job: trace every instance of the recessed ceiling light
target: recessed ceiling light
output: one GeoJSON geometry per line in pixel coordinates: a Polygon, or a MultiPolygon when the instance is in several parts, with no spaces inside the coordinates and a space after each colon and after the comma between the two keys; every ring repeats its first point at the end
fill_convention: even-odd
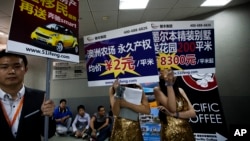
{"type": "Polygon", "coordinates": [[[229,3],[231,0],[206,0],[205,2],[200,5],[203,7],[208,6],[206,7],[213,6],[223,6],[229,3]]]}
{"type": "Polygon", "coordinates": [[[119,9],[123,10],[128,9],[144,9],[146,8],[149,1],[150,0],[120,0],[120,2],[119,9]]]}

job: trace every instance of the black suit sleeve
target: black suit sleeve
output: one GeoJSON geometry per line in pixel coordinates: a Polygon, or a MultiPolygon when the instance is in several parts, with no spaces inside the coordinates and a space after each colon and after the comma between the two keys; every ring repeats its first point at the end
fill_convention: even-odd
{"type": "MultiPolygon", "coordinates": [[[[29,118],[27,118],[27,122],[29,122],[29,124],[24,126],[30,126],[28,127],[32,130],[29,132],[35,132],[35,130],[38,130],[40,133],[40,135],[44,136],[45,124],[45,116],[42,115],[41,106],[44,100],[45,92],[43,91],[38,90],[29,88],[26,88],[25,99],[25,104],[23,108],[27,111],[29,111],[26,113],[31,113],[32,111],[36,111],[37,109],[41,110],[37,114],[32,116],[29,118]],[[37,126],[35,125],[38,123],[39,123],[37,126]]],[[[53,117],[49,117],[48,128],[48,138],[50,138],[55,135],[56,129],[56,123],[53,117]]]]}

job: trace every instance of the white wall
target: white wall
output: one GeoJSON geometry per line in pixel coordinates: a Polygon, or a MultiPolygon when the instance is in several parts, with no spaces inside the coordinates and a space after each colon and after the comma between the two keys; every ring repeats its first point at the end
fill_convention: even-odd
{"type": "MultiPolygon", "coordinates": [[[[54,99],[61,98],[72,98],[83,97],[102,96],[108,96],[108,87],[88,87],[87,83],[87,79],[82,79],[56,80],[52,80],[52,70],[51,72],[51,76],[50,85],[47,85],[48,86],[50,86],[50,98],[54,99]]],[[[46,77],[46,73],[48,72],[47,68],[47,64],[48,60],[45,58],[38,57],[32,56],[28,56],[29,63],[28,67],[29,69],[26,75],[25,79],[25,83],[27,86],[39,89],[46,90],[46,77]]]]}
{"type": "Polygon", "coordinates": [[[46,81],[45,83],[46,77],[46,61],[48,61],[44,58],[32,56],[28,56],[27,54],[28,62],[28,71],[27,73],[24,81],[25,85],[29,86],[30,87],[39,89],[44,90],[45,90],[46,86],[46,81]]]}

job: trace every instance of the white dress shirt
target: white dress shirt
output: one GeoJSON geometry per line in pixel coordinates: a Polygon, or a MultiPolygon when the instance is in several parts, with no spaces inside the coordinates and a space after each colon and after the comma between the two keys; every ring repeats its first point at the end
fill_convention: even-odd
{"type": "MultiPolygon", "coordinates": [[[[9,118],[10,121],[12,121],[17,110],[20,102],[23,96],[24,96],[25,90],[24,85],[17,94],[17,98],[15,99],[14,100],[10,94],[8,94],[1,89],[0,90],[0,100],[2,104],[5,109],[6,113],[9,118]]],[[[22,109],[22,107],[19,108],[21,108],[18,114],[16,119],[11,128],[12,129],[12,133],[16,138],[16,135],[18,128],[19,121],[22,109]]],[[[21,104],[20,106],[22,106],[21,104]]]]}

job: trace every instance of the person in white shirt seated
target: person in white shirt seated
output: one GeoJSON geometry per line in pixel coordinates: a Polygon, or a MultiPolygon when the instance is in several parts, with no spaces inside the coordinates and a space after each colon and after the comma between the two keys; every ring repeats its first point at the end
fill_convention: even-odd
{"type": "Polygon", "coordinates": [[[73,131],[73,135],[77,138],[83,138],[83,139],[89,136],[87,135],[90,123],[90,116],[89,114],[85,112],[85,106],[83,105],[79,105],[77,108],[77,112],[78,112],[72,124],[73,131]]]}

